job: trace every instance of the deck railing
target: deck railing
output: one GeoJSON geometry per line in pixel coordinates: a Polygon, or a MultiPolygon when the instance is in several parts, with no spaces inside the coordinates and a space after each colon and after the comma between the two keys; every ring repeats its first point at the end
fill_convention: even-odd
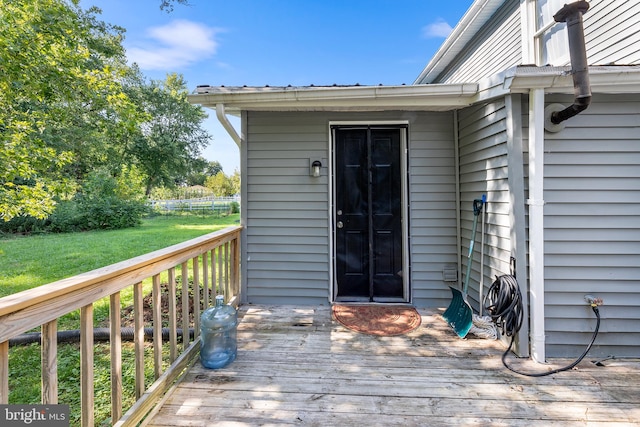
{"type": "Polygon", "coordinates": [[[9,340],[40,326],[41,336],[41,403],[46,404],[58,404],[57,347],[58,318],[80,309],[80,358],[81,426],[94,426],[94,303],[104,298],[109,298],[111,404],[112,424],[119,426],[137,425],[198,354],[200,309],[212,303],[216,292],[225,295],[225,301],[237,306],[240,296],[240,227],[232,227],[163,249],[85,273],[5,297],[0,299],[0,404],[9,404],[9,340]],[[135,404],[124,413],[122,401],[123,387],[122,379],[121,292],[127,288],[133,288],[133,302],[135,362],[135,404]],[[154,383],[145,385],[144,337],[145,325],[143,302],[143,283],[151,281],[154,383]],[[168,327],[168,368],[163,372],[162,293],[167,295],[168,327]],[[177,287],[185,297],[178,308],[176,293],[177,287]],[[161,276],[167,280],[165,292],[161,291],[161,276]],[[179,325],[183,333],[181,346],[178,342],[179,325]],[[189,266],[193,285],[190,293],[189,288],[189,266]],[[188,336],[190,327],[194,330],[193,340],[188,336]],[[181,273],[179,286],[175,270],[181,273]],[[178,326],[178,311],[182,317],[178,326]]]}

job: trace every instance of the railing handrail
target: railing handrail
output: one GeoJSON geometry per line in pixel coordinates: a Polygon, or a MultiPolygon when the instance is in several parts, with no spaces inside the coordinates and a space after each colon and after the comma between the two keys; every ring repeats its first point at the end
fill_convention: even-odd
{"type": "Polygon", "coordinates": [[[8,404],[9,384],[9,339],[40,326],[42,327],[42,403],[53,404],[58,402],[57,355],[56,333],[58,318],[80,309],[81,418],[83,426],[91,427],[94,423],[93,368],[93,304],[106,297],[110,298],[112,410],[112,422],[119,426],[136,425],[196,355],[199,348],[198,333],[200,305],[207,306],[210,293],[221,292],[229,302],[236,306],[240,298],[239,274],[240,256],[240,232],[243,226],[233,226],[188,241],[35,288],[0,298],[0,404],[8,404]],[[134,290],[136,403],[124,415],[122,409],[122,369],[120,305],[120,292],[129,286],[134,290]],[[153,357],[155,382],[145,389],[144,369],[143,280],[153,278],[153,324],[154,334],[153,357]],[[163,373],[161,301],[161,273],[168,273],[167,291],[169,300],[169,366],[163,373]],[[196,340],[189,345],[189,339],[183,337],[182,354],[177,354],[176,289],[176,268],[181,271],[183,297],[181,310],[183,331],[188,329],[191,315],[196,340]],[[190,260],[192,265],[193,283],[193,296],[189,296],[189,264],[190,260]],[[201,292],[205,300],[199,300],[201,292]]]}
{"type": "Polygon", "coordinates": [[[169,268],[169,264],[177,265],[205,252],[204,247],[223,244],[234,239],[241,227],[233,226],[159,250],[51,283],[0,298],[0,343],[42,324],[80,308],[88,303],[97,301],[117,291],[132,285],[143,279],[162,272],[169,268]],[[17,314],[21,314],[19,323],[10,321],[17,314]],[[62,297],[64,301],[60,307],[52,309],[62,297]],[[89,294],[90,301],[86,297],[80,298],[76,293],[89,294]],[[71,301],[67,298],[73,294],[75,298],[71,301]],[[31,316],[32,313],[39,316],[31,316]]]}

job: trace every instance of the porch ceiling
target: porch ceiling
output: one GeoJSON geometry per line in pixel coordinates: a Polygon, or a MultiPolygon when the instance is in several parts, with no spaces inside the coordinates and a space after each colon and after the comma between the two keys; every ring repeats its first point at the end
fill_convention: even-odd
{"type": "Polygon", "coordinates": [[[353,86],[253,87],[200,86],[188,97],[191,103],[214,108],[219,104],[224,104],[227,113],[238,115],[242,110],[263,111],[374,111],[397,110],[424,111],[446,111],[471,105],[475,101],[478,91],[478,83],[387,86],[353,86]]]}

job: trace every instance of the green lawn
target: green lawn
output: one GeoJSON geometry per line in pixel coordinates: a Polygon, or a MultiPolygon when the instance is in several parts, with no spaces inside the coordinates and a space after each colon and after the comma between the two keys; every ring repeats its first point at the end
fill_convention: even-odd
{"type": "Polygon", "coordinates": [[[239,218],[238,214],[220,217],[191,215],[158,216],[150,219],[145,219],[140,227],[121,230],[86,232],[82,233],[54,234],[0,239],[0,297],[86,272],[178,243],[233,225],[237,225],[239,218]]]}

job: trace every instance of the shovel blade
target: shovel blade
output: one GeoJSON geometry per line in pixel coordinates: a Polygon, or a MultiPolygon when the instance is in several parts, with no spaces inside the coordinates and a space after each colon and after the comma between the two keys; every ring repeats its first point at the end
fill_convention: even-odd
{"type": "Polygon", "coordinates": [[[458,289],[451,288],[453,296],[449,306],[443,314],[443,318],[447,321],[460,338],[465,338],[473,324],[473,312],[471,307],[467,301],[465,296],[458,289]]]}

